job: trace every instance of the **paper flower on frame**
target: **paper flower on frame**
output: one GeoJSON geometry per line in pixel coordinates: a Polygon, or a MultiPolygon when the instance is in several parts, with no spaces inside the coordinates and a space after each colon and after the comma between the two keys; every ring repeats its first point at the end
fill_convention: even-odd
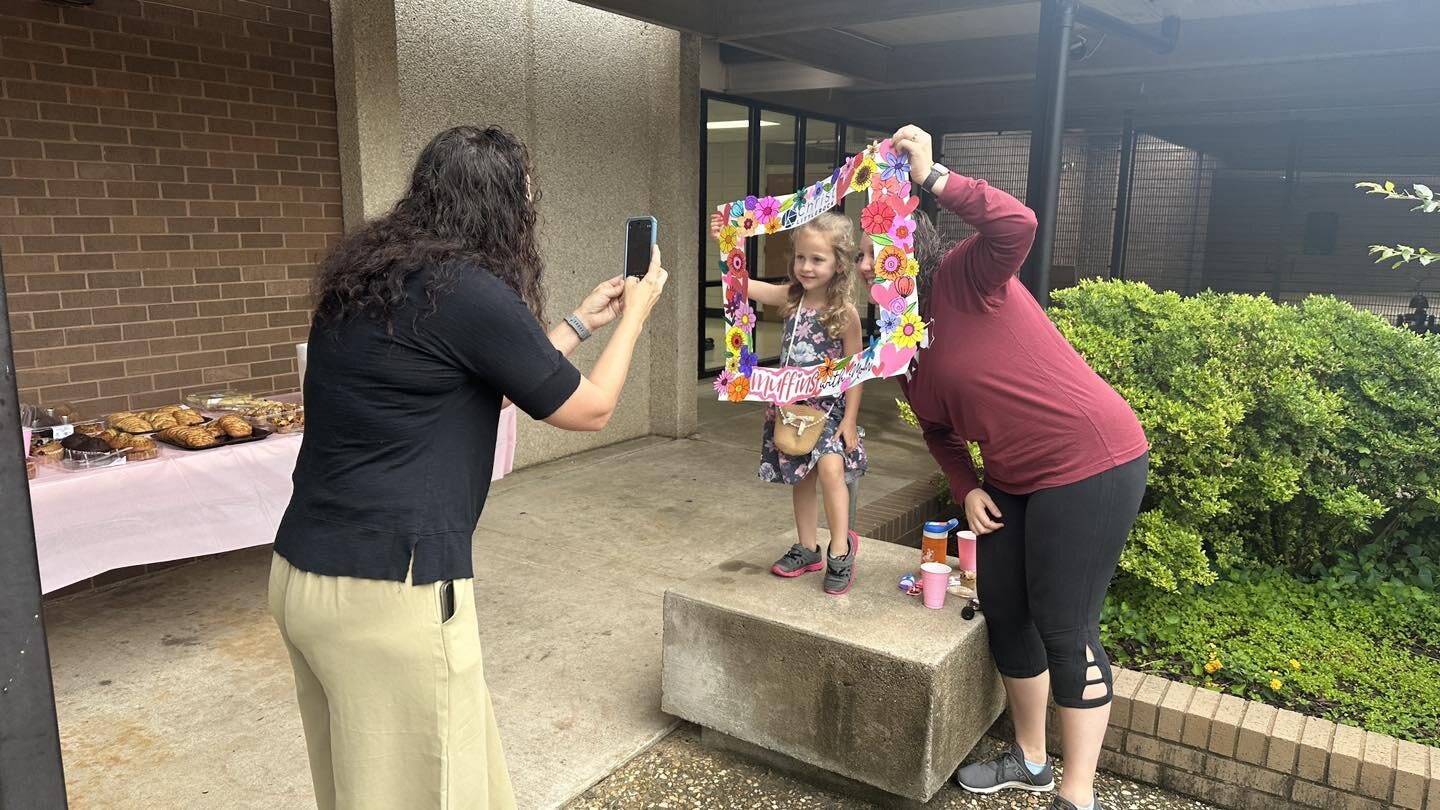
{"type": "Polygon", "coordinates": [[[868,205],[862,210],[861,217],[862,228],[866,234],[880,234],[889,232],[895,219],[895,211],[883,201],[876,201],[868,205]]]}
{"type": "Polygon", "coordinates": [[[837,369],[837,361],[833,358],[827,357],[817,370],[817,376],[820,382],[826,382],[832,377],[837,369]]]}
{"type": "Polygon", "coordinates": [[[742,301],[735,309],[732,318],[733,326],[740,329],[747,334],[751,333],[754,329],[756,324],[756,315],[752,307],[742,301]]]}
{"type": "Polygon", "coordinates": [[[879,314],[879,323],[882,336],[887,338],[899,327],[901,320],[899,315],[888,310],[881,310],[879,314]]]}
{"type": "Polygon", "coordinates": [[[768,223],[779,215],[780,203],[774,196],[768,196],[759,200],[756,207],[756,214],[760,222],[764,223],[768,223]]]}
{"type": "Polygon", "coordinates": [[[742,274],[746,272],[746,257],[743,251],[737,248],[728,252],[726,259],[727,269],[731,272],[742,274]]]}
{"type": "MultiPolygon", "coordinates": [[[[887,232],[894,246],[898,247],[907,252],[913,249],[914,225],[910,219],[901,217],[894,217],[890,222],[887,232]]],[[[893,213],[893,209],[881,202],[872,205],[883,205],[893,213]]]]}
{"type": "Polygon", "coordinates": [[[874,271],[877,278],[892,282],[904,274],[907,257],[903,250],[892,245],[883,248],[875,258],[874,271]]]}
{"type": "Polygon", "coordinates": [[[885,164],[881,174],[881,179],[901,181],[911,172],[908,158],[905,154],[891,152],[883,157],[885,164]]]}
{"type": "Polygon", "coordinates": [[[753,372],[758,363],[758,358],[756,354],[747,348],[742,348],[739,360],[739,374],[746,377],[750,376],[753,372]]]}
{"type": "Polygon", "coordinates": [[[746,333],[738,327],[733,326],[726,332],[726,346],[727,354],[734,356],[738,356],[741,350],[748,345],[748,339],[746,333]]]}
{"type": "Polygon", "coordinates": [[[738,247],[739,230],[733,226],[722,227],[718,235],[718,242],[721,253],[728,255],[738,247]]]}
{"type": "Polygon", "coordinates": [[[877,171],[877,166],[873,159],[867,156],[857,167],[851,179],[851,189],[855,191],[861,191],[869,188],[872,181],[877,171]]]}
{"type": "Polygon", "coordinates": [[[752,211],[756,209],[758,201],[757,197],[753,195],[748,195],[743,202],[745,210],[752,211]]]}
{"type": "Polygon", "coordinates": [[[727,395],[730,401],[735,402],[743,401],[748,395],[750,387],[748,377],[740,376],[736,376],[729,384],[727,390],[727,395]]]}
{"type": "Polygon", "coordinates": [[[905,349],[914,349],[924,340],[925,332],[925,325],[918,315],[911,313],[906,313],[900,316],[899,324],[891,336],[892,342],[898,347],[905,349]]]}
{"type": "Polygon", "coordinates": [[[713,384],[714,390],[718,393],[727,393],[730,383],[734,380],[734,375],[727,370],[721,372],[715,379],[713,384]]]}

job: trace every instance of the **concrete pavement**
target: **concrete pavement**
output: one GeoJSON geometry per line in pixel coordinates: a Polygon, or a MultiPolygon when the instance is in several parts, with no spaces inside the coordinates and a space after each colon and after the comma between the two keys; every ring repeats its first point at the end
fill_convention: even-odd
{"type": "MultiPolygon", "coordinates": [[[[701,389],[701,431],[687,440],[641,439],[517,472],[494,486],[474,543],[477,601],[487,674],[521,808],[560,807],[671,730],[675,721],[659,711],[661,595],[667,587],[793,525],[788,488],[757,480],[761,407],[714,402],[707,386],[701,389]]],[[[265,605],[269,550],[258,548],[200,562],[49,604],[47,616],[68,785],[73,808],[302,808],[310,805],[309,776],[288,661],[265,605]]],[[[863,504],[934,470],[918,435],[895,419],[895,385],[869,385],[863,409],[872,473],[860,484],[863,504]]]]}

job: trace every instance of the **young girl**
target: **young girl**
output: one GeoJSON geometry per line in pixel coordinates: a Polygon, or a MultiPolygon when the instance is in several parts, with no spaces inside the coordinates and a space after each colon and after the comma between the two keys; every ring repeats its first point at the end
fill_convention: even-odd
{"type": "MultiPolygon", "coordinates": [[[[803,403],[829,414],[813,452],[804,456],[790,456],[778,451],[774,439],[779,409],[772,404],[766,411],[759,475],[765,482],[791,484],[798,540],[772,567],[772,574],[790,578],[825,568],[824,591],[835,596],[847,593],[853,583],[858,538],[851,529],[848,487],[867,471],[867,460],[857,425],[862,387],[856,384],[842,396],[819,397],[803,403]],[[828,551],[823,562],[818,540],[817,479],[823,484],[826,515],[830,531],[828,551]]],[[[862,351],[860,317],[852,300],[857,256],[852,221],[840,213],[828,212],[794,230],[788,286],[751,280],[748,285],[750,297],[762,305],[778,308],[786,315],[782,332],[781,365],[813,366],[862,351]]],[[[719,231],[718,214],[711,231],[719,231]]]]}

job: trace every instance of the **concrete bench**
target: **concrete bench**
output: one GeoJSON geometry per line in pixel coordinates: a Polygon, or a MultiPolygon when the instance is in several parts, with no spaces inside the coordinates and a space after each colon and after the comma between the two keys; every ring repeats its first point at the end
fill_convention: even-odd
{"type": "Polygon", "coordinates": [[[931,799],[1004,708],[1003,689],[990,657],[981,614],[968,622],[961,617],[962,601],[951,596],[943,610],[930,610],[896,588],[902,573],[918,569],[918,550],[862,539],[855,587],[844,597],[823,594],[820,573],[788,581],[771,575],[768,567],[794,539],[792,535],[758,545],[666,592],[664,605],[662,710],[703,726],[707,738],[713,731],[784,758],[917,802],[931,799]]]}

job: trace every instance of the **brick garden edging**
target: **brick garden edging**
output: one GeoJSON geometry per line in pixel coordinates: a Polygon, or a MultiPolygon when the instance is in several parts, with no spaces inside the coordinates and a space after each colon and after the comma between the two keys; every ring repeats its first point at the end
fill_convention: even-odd
{"type": "MultiPolygon", "coordinates": [[[[1101,768],[1204,800],[1218,806],[1242,810],[1286,808],[1336,808],[1340,810],[1379,810],[1390,806],[1412,810],[1440,810],[1440,748],[1433,748],[1147,674],[1116,667],[1112,715],[1100,761],[1101,768]]],[[[1052,712],[1052,734],[1058,735],[1058,724],[1052,712]]]]}
{"type": "MultiPolygon", "coordinates": [[[[1380,810],[1392,807],[1408,810],[1440,810],[1440,750],[1155,676],[1116,667],[1111,720],[1099,763],[1103,769],[1234,810],[1281,810],[1287,808],[1323,808],[1327,810],[1380,810]]],[[[855,531],[864,536],[918,548],[920,532],[925,520],[949,515],[938,476],[913,482],[856,510],[855,531]]],[[[1059,740],[1058,713],[1050,712],[1050,737],[1059,740]]],[[[996,726],[1009,726],[1007,715],[996,726]]]]}

